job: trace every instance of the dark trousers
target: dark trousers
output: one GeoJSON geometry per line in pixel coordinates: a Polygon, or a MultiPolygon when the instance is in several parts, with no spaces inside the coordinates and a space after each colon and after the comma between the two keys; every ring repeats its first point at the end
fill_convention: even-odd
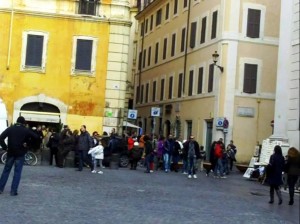
{"type": "Polygon", "coordinates": [[[88,155],[88,151],[83,150],[79,150],[78,152],[79,158],[79,165],[78,169],[81,171],[83,168],[84,163],[85,163],[90,166],[90,167],[92,171],[93,167],[90,157],[88,155]]]}
{"type": "Polygon", "coordinates": [[[11,187],[11,194],[14,194],[18,192],[18,188],[21,178],[22,171],[24,162],[24,156],[17,157],[11,156],[7,156],[6,162],[1,176],[0,183],[0,190],[2,193],[4,189],[8,179],[13,165],[14,165],[14,174],[11,187]]]}
{"type": "Polygon", "coordinates": [[[131,158],[130,161],[131,169],[136,169],[137,167],[138,159],[134,158],[131,158]]]}
{"type": "Polygon", "coordinates": [[[55,163],[57,166],[59,162],[58,159],[58,148],[54,147],[56,148],[50,148],[50,156],[49,165],[52,165],[53,163],[53,155],[54,157],[55,163]]]}
{"type": "Polygon", "coordinates": [[[290,201],[293,202],[294,200],[295,184],[297,183],[298,177],[297,175],[288,175],[287,179],[288,187],[289,187],[289,191],[290,201]]]}
{"type": "Polygon", "coordinates": [[[274,199],[274,190],[275,190],[278,197],[279,201],[282,200],[281,193],[281,192],[278,185],[270,185],[270,201],[272,201],[273,203],[274,199]]]}

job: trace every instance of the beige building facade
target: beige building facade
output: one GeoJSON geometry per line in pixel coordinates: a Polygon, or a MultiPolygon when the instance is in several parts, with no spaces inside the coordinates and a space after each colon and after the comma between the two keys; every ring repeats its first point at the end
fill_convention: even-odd
{"type": "Polygon", "coordinates": [[[139,32],[137,38],[137,48],[138,60],[135,73],[135,107],[138,111],[138,119],[137,124],[142,127],[144,133],[157,133],[165,136],[171,133],[183,140],[192,134],[196,137],[197,141],[209,152],[212,141],[224,138],[226,146],[232,138],[238,149],[237,160],[241,162],[248,162],[253,154],[256,144],[272,134],[271,122],[274,116],[280,16],[280,1],[249,0],[154,0],[152,1],[141,1],[139,5],[139,12],[136,18],[139,23],[139,32]],[[160,116],[156,117],[151,116],[151,108],[160,108],[160,116]],[[212,58],[213,53],[217,58],[212,58]]]}

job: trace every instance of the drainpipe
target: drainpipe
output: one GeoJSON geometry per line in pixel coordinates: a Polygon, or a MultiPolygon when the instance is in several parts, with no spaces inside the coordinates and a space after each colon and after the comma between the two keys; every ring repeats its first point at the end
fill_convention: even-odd
{"type": "Polygon", "coordinates": [[[14,15],[14,0],[11,0],[11,15],[9,34],[8,52],[7,53],[7,62],[6,69],[9,70],[10,68],[10,60],[11,52],[12,36],[13,23],[14,15]]]}
{"type": "Polygon", "coordinates": [[[185,49],[184,60],[184,64],[183,81],[183,89],[182,87],[183,97],[185,94],[185,86],[186,74],[187,58],[188,43],[189,35],[189,30],[190,16],[191,0],[189,0],[188,7],[187,24],[186,38],[185,49]]]}

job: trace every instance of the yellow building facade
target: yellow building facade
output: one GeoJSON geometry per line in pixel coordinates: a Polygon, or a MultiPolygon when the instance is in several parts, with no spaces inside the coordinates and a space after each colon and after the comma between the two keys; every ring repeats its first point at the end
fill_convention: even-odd
{"type": "Polygon", "coordinates": [[[139,33],[137,39],[139,62],[136,67],[135,86],[135,93],[136,97],[135,106],[140,116],[138,123],[146,133],[157,133],[165,136],[171,133],[183,140],[193,134],[199,143],[204,146],[209,155],[211,142],[222,137],[227,145],[232,138],[238,149],[237,160],[242,163],[248,162],[253,155],[256,144],[272,134],[271,120],[273,120],[275,96],[280,12],[280,1],[254,0],[181,0],[155,0],[147,2],[140,1],[139,12],[136,17],[139,22],[139,33]],[[160,117],[151,116],[152,108],[160,108],[160,117]],[[225,127],[228,120],[229,126],[225,127]]]}
{"type": "Polygon", "coordinates": [[[118,128],[123,120],[121,110],[125,104],[125,94],[127,77],[129,40],[131,25],[130,4],[126,1],[113,1],[109,0],[95,1],[50,0],[34,1],[10,0],[0,3],[0,98],[6,107],[9,123],[13,123],[19,115],[23,115],[29,122],[49,125],[68,124],[72,130],[79,129],[81,125],[85,124],[90,132],[95,131],[109,131],[113,128],[118,128]]]}

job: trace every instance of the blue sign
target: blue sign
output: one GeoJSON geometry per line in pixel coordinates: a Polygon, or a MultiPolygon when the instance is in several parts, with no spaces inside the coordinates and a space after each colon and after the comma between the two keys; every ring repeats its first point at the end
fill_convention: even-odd
{"type": "Polygon", "coordinates": [[[128,110],[128,118],[131,119],[137,119],[137,110],[128,110]]]}
{"type": "Polygon", "coordinates": [[[160,108],[158,107],[152,107],[151,110],[151,116],[156,117],[160,116],[160,108]]]}

